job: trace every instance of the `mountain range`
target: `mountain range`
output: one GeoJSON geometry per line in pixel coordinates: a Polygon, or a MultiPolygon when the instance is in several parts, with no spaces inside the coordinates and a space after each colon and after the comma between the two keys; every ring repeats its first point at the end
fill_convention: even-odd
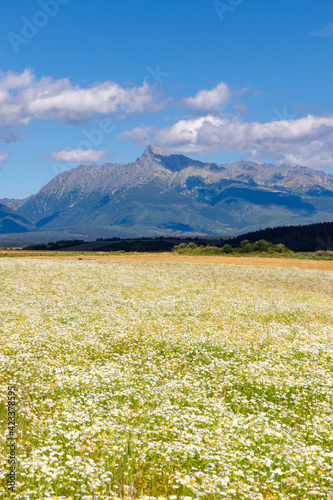
{"type": "Polygon", "coordinates": [[[234,235],[263,228],[285,225],[333,221],[333,175],[301,166],[277,165],[243,161],[227,164],[205,163],[149,145],[139,159],[128,164],[81,165],[70,170],[61,172],[37,193],[23,200],[7,199],[0,200],[0,238],[24,241],[44,241],[53,237],[82,237],[87,238],[121,236],[192,235],[196,234],[215,235],[234,235]]]}

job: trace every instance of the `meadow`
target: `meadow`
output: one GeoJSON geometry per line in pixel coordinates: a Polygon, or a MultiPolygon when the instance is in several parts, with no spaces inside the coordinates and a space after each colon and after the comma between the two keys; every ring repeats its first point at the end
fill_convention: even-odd
{"type": "Polygon", "coordinates": [[[332,271],[206,263],[39,259],[3,257],[0,261],[0,321],[1,442],[0,499],[81,499],[85,500],[128,499],[215,500],[224,499],[333,499],[333,275],[332,271]],[[17,468],[15,493],[9,492],[6,485],[8,450],[6,439],[8,385],[17,387],[17,468]]]}

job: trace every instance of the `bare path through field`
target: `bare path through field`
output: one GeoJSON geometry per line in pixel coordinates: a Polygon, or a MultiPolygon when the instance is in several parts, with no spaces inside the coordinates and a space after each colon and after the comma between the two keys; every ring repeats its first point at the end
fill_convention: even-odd
{"type": "Polygon", "coordinates": [[[27,258],[38,258],[68,260],[103,260],[114,261],[145,262],[173,262],[196,263],[231,264],[271,267],[291,267],[303,269],[313,269],[333,271],[333,261],[321,261],[302,259],[276,258],[246,257],[218,256],[197,256],[181,255],[166,253],[152,254],[154,253],[145,254],[115,255],[103,253],[97,253],[93,255],[57,253],[57,254],[45,252],[37,252],[11,251],[0,251],[0,256],[27,258]]]}

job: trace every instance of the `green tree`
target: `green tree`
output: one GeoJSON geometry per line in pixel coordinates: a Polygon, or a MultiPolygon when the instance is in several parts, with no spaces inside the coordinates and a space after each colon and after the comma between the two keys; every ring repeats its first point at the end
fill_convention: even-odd
{"type": "Polygon", "coordinates": [[[271,245],[270,243],[263,239],[256,241],[253,246],[253,247],[255,251],[264,252],[268,251],[271,245]]]}
{"type": "Polygon", "coordinates": [[[229,254],[233,252],[233,247],[232,249],[231,245],[227,244],[225,244],[222,249],[224,253],[225,253],[229,254]]]}
{"type": "Polygon", "coordinates": [[[287,251],[287,249],[284,244],[280,244],[282,243],[275,245],[275,250],[279,253],[283,253],[287,251]]]}
{"type": "Polygon", "coordinates": [[[245,253],[247,254],[253,252],[253,245],[250,243],[248,243],[243,246],[241,246],[240,251],[241,253],[245,253]]]}

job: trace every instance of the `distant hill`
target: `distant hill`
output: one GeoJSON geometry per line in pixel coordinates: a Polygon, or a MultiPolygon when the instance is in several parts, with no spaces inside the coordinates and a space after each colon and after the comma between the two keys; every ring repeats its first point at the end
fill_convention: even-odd
{"type": "MultiPolygon", "coordinates": [[[[229,164],[205,163],[150,145],[135,162],[127,164],[81,165],[71,170],[60,173],[35,195],[31,196],[18,206],[19,213],[37,227],[37,232],[31,233],[32,241],[38,241],[39,236],[45,240],[44,234],[51,232],[59,234],[59,239],[65,239],[69,233],[80,240],[101,237],[177,236],[212,235],[229,236],[258,230],[262,228],[333,221],[333,176],[302,166],[293,167],[286,165],[260,164],[242,161],[229,164]]],[[[15,200],[10,200],[11,206],[15,207],[15,200]]]]}
{"type": "Polygon", "coordinates": [[[0,234],[23,233],[36,230],[36,226],[27,220],[22,216],[10,208],[0,203],[0,234]]]}

